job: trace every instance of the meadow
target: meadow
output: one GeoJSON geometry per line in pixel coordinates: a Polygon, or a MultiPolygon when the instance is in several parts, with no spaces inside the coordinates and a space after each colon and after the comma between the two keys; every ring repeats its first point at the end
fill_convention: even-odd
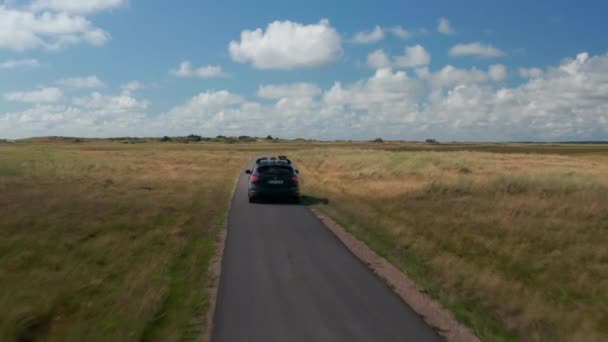
{"type": "Polygon", "coordinates": [[[608,330],[608,145],[496,144],[445,144],[332,142],[185,143],[148,141],[34,141],[0,144],[0,308],[0,340],[121,340],[169,341],[198,339],[206,329],[204,318],[208,309],[209,261],[216,248],[217,234],[224,225],[234,182],[252,155],[271,153],[287,153],[300,169],[305,197],[323,200],[304,202],[328,214],[359,239],[408,274],[485,341],[529,340],[606,341],[608,330]]]}
{"type": "Polygon", "coordinates": [[[238,153],[185,149],[179,145],[167,148],[113,144],[19,144],[0,146],[0,308],[0,340],[98,341],[156,340],[171,341],[197,338],[205,329],[205,315],[208,307],[207,284],[207,265],[215,250],[217,232],[224,226],[230,197],[244,156],[238,153]]]}
{"type": "Polygon", "coordinates": [[[446,152],[437,147],[434,151],[396,151],[328,149],[297,152],[295,159],[304,177],[305,193],[327,200],[316,206],[381,255],[406,272],[484,340],[493,341],[514,340],[546,341],[605,341],[608,336],[608,190],[608,153],[595,150],[565,148],[568,153],[562,155],[546,153],[526,153],[525,147],[508,149],[510,153],[495,153],[460,150],[446,152]]]}

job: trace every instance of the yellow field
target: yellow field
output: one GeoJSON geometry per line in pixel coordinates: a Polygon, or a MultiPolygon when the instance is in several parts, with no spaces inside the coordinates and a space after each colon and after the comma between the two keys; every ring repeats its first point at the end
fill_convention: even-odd
{"type": "Polygon", "coordinates": [[[597,145],[505,145],[473,144],[451,145],[287,142],[240,144],[186,144],[149,142],[134,144],[101,141],[70,143],[37,141],[0,146],[0,340],[41,339],[54,341],[89,340],[176,340],[196,338],[205,330],[207,266],[214,250],[217,232],[223,226],[234,181],[250,156],[272,152],[290,155],[301,171],[305,202],[327,213],[380,254],[406,272],[484,340],[568,340],[600,341],[608,339],[608,148],[597,145]]]}
{"type": "Polygon", "coordinates": [[[608,338],[608,160],[607,154],[595,155],[505,154],[478,152],[394,152],[365,150],[326,149],[298,152],[296,159],[302,172],[307,193],[328,199],[329,204],[319,206],[375,250],[406,271],[485,340],[560,340],[599,341],[608,338]]]}
{"type": "Polygon", "coordinates": [[[97,340],[120,341],[147,339],[169,341],[198,336],[203,329],[207,303],[205,287],[207,263],[214,252],[216,234],[224,221],[229,198],[244,155],[214,151],[188,150],[178,145],[171,149],[113,144],[96,145],[50,145],[0,146],[0,336],[0,340],[92,341],[97,340]]]}

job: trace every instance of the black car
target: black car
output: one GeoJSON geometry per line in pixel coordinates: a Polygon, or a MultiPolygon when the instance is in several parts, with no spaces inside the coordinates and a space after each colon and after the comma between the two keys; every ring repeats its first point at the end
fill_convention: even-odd
{"type": "Polygon", "coordinates": [[[294,169],[290,161],[286,159],[282,159],[272,157],[268,158],[261,158],[257,160],[253,170],[245,170],[249,176],[248,192],[249,202],[254,202],[260,198],[280,198],[289,199],[299,203],[300,197],[298,170],[294,169]]]}

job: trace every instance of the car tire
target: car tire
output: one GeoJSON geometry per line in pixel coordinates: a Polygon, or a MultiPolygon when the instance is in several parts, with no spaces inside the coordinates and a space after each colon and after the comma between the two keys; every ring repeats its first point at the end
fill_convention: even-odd
{"type": "Polygon", "coordinates": [[[249,203],[254,203],[256,202],[256,198],[252,196],[249,196],[248,199],[249,203]]]}

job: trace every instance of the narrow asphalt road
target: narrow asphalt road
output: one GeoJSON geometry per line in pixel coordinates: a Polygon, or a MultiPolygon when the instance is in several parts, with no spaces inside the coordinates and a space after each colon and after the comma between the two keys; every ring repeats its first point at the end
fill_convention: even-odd
{"type": "Polygon", "coordinates": [[[218,300],[215,315],[212,342],[258,341],[262,342],[285,341],[439,341],[440,337],[410,308],[405,304],[363,264],[344,247],[341,243],[314,215],[306,206],[262,203],[250,204],[247,200],[247,177],[243,174],[239,180],[229,216],[228,233],[222,267],[218,300]]]}

